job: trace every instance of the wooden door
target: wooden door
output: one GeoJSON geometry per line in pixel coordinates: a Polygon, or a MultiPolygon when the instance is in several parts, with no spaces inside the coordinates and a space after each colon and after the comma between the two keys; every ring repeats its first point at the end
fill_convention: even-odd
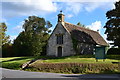
{"type": "Polygon", "coordinates": [[[56,53],[58,53],[58,57],[62,57],[62,47],[60,45],[58,48],[58,52],[56,53]]]}

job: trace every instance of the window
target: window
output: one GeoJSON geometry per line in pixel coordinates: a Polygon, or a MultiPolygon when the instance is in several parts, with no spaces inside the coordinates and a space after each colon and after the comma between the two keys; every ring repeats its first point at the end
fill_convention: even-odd
{"type": "Polygon", "coordinates": [[[57,35],[57,44],[63,44],[63,35],[57,35]]]}
{"type": "Polygon", "coordinates": [[[60,15],[58,18],[59,23],[60,22],[61,22],[62,17],[60,15]]]}

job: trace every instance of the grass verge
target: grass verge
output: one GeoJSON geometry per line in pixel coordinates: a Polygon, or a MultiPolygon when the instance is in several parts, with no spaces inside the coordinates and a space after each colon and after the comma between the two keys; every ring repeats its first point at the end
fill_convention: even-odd
{"type": "MultiPolygon", "coordinates": [[[[34,66],[33,63],[31,67],[30,65],[28,69],[25,70],[31,71],[35,71],[50,72],[65,73],[83,73],[81,74],[86,73],[86,74],[89,73],[119,73],[120,71],[118,71],[118,67],[117,65],[119,64],[114,64],[111,62],[119,62],[120,55],[108,55],[106,60],[105,61],[101,60],[100,59],[97,63],[93,55],[81,55],[77,56],[63,57],[59,58],[51,57],[47,57],[41,56],[37,58],[42,60],[36,60],[38,61],[34,62],[34,66]],[[114,70],[110,70],[113,68],[109,67],[110,68],[106,67],[104,70],[99,67],[95,70],[90,71],[92,70],[90,69],[89,71],[89,67],[85,67],[81,68],[79,66],[77,67],[74,66],[73,68],[68,68],[68,69],[64,66],[66,69],[65,71],[63,68],[58,71],[50,69],[46,69],[46,68],[44,69],[42,68],[44,70],[39,69],[42,67],[37,66],[38,67],[35,67],[35,63],[36,65],[39,64],[56,64],[54,65],[61,64],[74,64],[72,63],[79,64],[87,65],[91,66],[93,64],[97,65],[112,66],[117,66],[112,69],[114,70]],[[98,72],[94,72],[98,70],[97,69],[98,69],[99,71],[98,72]],[[70,70],[70,72],[68,71],[66,70],[70,70]],[[79,70],[79,72],[75,72],[77,71],[79,70]],[[83,70],[82,72],[80,71],[83,70]],[[99,70],[99,68],[100,68],[100,70],[99,70]]],[[[5,58],[0,58],[1,62],[0,63],[1,64],[3,65],[0,65],[1,67],[11,69],[21,69],[21,67],[20,67],[22,64],[34,59],[36,58],[33,57],[9,57],[5,58]]],[[[94,69],[94,68],[97,68],[95,67],[91,67],[94,69]]]]}
{"type": "Polygon", "coordinates": [[[17,69],[15,70],[21,69],[21,65],[24,63],[26,63],[26,62],[31,60],[35,58],[31,57],[8,57],[6,58],[0,58],[1,62],[0,63],[1,64],[0,67],[11,69],[17,69]]]}

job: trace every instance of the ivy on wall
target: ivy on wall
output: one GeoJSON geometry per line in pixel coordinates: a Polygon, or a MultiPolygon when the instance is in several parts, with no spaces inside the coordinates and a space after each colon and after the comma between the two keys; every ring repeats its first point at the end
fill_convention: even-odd
{"type": "Polygon", "coordinates": [[[78,53],[78,49],[77,48],[78,44],[78,40],[76,40],[76,39],[72,37],[72,39],[73,47],[76,53],[78,53]]]}

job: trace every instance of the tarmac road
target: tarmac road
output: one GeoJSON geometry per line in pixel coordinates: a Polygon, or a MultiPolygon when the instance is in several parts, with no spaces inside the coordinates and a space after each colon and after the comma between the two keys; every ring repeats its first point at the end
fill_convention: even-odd
{"type": "MultiPolygon", "coordinates": [[[[30,79],[34,80],[35,78],[35,80],[39,79],[40,80],[40,78],[43,80],[55,80],[53,79],[58,80],[120,80],[120,74],[65,74],[53,73],[39,72],[33,72],[25,71],[17,70],[13,70],[2,68],[0,68],[0,71],[2,71],[2,77],[3,79],[1,80],[5,80],[10,79],[8,80],[15,78],[20,78],[22,80],[24,79],[22,78],[27,78],[25,80],[28,78],[30,78],[27,80],[32,80],[30,79]]],[[[18,80],[20,80],[18,79],[16,79],[18,80]]]]}

